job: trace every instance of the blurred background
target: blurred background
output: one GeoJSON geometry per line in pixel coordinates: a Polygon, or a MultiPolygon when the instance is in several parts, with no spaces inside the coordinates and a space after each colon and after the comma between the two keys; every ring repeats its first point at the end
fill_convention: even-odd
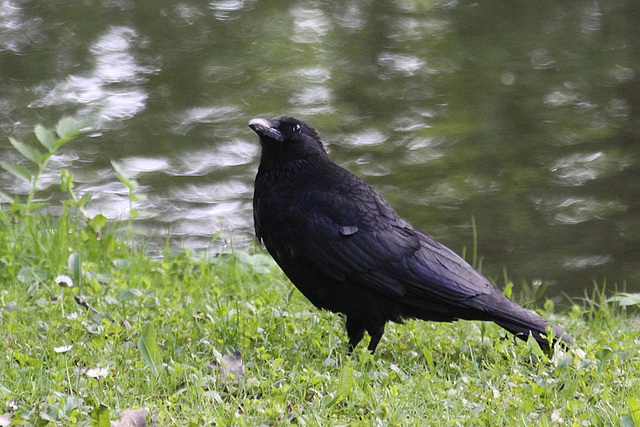
{"type": "MultiPolygon", "coordinates": [[[[89,212],[118,220],[126,220],[130,207],[126,189],[109,163],[115,159],[129,177],[137,179],[147,200],[135,204],[144,214],[135,220],[152,250],[161,250],[167,240],[173,248],[222,251],[253,246],[251,198],[259,157],[258,137],[245,125],[250,118],[294,115],[316,127],[333,158],[377,188],[406,220],[459,252],[473,248],[472,217],[476,224],[483,272],[501,284],[504,269],[517,286],[523,281],[549,285],[548,295],[581,295],[596,282],[640,292],[640,8],[634,0],[506,2],[434,1],[172,1],[94,0],[54,2],[0,0],[0,159],[30,166],[8,143],[8,135],[37,146],[32,127],[39,122],[50,128],[63,116],[99,118],[93,130],[65,146],[40,181],[39,198],[51,201],[69,197],[58,189],[60,167],[72,170],[79,192],[93,191],[89,212]]],[[[13,194],[28,194],[29,186],[5,171],[0,171],[0,190],[13,194]]]]}

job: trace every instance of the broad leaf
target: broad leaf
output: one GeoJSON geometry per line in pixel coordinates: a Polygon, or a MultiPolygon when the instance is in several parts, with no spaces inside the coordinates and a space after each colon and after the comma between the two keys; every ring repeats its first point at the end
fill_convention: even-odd
{"type": "Polygon", "coordinates": [[[12,163],[4,162],[0,162],[0,167],[1,167],[11,173],[15,176],[25,181],[30,183],[32,180],[32,175],[30,171],[23,167],[12,163]]]}
{"type": "Polygon", "coordinates": [[[34,127],[34,132],[39,142],[51,153],[54,151],[54,146],[55,136],[53,132],[47,129],[39,124],[34,127]]]}
{"type": "Polygon", "coordinates": [[[106,224],[107,220],[105,216],[101,214],[97,214],[97,215],[93,217],[90,221],[90,225],[93,230],[97,232],[99,232],[106,224]]]}
{"type": "Polygon", "coordinates": [[[70,138],[79,132],[85,125],[85,123],[78,121],[73,118],[69,117],[65,117],[60,120],[56,126],[56,131],[60,139],[66,139],[70,138]]]}
{"type": "Polygon", "coordinates": [[[626,306],[639,305],[640,307],[640,293],[621,293],[608,299],[608,301],[612,301],[617,302],[622,306],[626,306]]]}
{"type": "Polygon", "coordinates": [[[100,404],[95,407],[91,413],[91,417],[95,423],[96,427],[108,427],[111,425],[110,414],[109,408],[103,404],[100,404]]]}
{"type": "Polygon", "coordinates": [[[138,347],[144,360],[157,377],[162,366],[162,355],[156,339],[156,331],[152,323],[148,323],[143,327],[141,335],[138,341],[138,347]]]}
{"type": "Polygon", "coordinates": [[[6,201],[10,203],[14,203],[14,198],[13,198],[7,194],[1,191],[0,192],[0,198],[2,198],[6,200],[6,201]]]}
{"type": "Polygon", "coordinates": [[[79,287],[81,284],[82,273],[81,268],[81,254],[78,252],[73,252],[68,258],[68,266],[72,279],[79,287]]]}
{"type": "Polygon", "coordinates": [[[629,408],[630,414],[636,426],[640,425],[640,401],[633,397],[629,397],[628,396],[627,401],[629,408]]]}
{"type": "Polygon", "coordinates": [[[92,195],[92,191],[86,191],[82,196],[78,202],[77,205],[79,208],[84,208],[84,207],[91,199],[92,195]]]}
{"type": "Polygon", "coordinates": [[[45,156],[35,149],[17,140],[10,136],[9,139],[14,148],[18,151],[25,157],[33,162],[39,166],[41,166],[44,164],[45,156]]]}

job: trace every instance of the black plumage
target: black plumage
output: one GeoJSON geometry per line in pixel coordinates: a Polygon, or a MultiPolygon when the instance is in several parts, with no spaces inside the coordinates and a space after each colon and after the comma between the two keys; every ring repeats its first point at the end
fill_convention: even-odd
{"type": "Polygon", "coordinates": [[[295,286],[317,307],[345,314],[350,351],[354,349],[367,331],[372,336],[368,349],[374,352],[382,336],[387,321],[399,322],[407,318],[449,322],[459,319],[492,321],[524,340],[531,334],[542,346],[547,346],[546,329],[549,325],[555,332],[556,339],[571,344],[571,338],[565,331],[512,301],[455,253],[426,234],[416,230],[399,216],[380,194],[358,177],[332,161],[314,129],[303,121],[290,117],[280,117],[272,120],[252,119],[248,125],[259,135],[262,149],[261,160],[256,178],[253,204],[256,235],[295,286]]]}

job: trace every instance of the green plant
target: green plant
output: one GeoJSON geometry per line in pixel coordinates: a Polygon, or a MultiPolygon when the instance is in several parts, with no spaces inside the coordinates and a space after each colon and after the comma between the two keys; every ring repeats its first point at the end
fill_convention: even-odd
{"type": "Polygon", "coordinates": [[[135,179],[127,177],[121,166],[116,162],[112,160],[111,164],[116,172],[118,179],[128,188],[129,210],[128,226],[129,234],[129,238],[131,238],[131,234],[133,230],[133,219],[141,215],[142,212],[134,208],[134,202],[144,200],[146,195],[134,193],[139,187],[139,183],[135,179]]]}
{"type": "Polygon", "coordinates": [[[105,425],[123,411],[148,408],[161,425],[474,425],[639,425],[640,365],[635,306],[615,304],[598,288],[566,314],[555,312],[549,304],[547,316],[570,331],[577,340],[574,346],[545,355],[534,340],[524,344],[509,337],[497,325],[463,321],[447,324],[412,321],[389,325],[380,353],[373,356],[363,347],[347,357],[346,337],[337,324],[343,321],[339,316],[316,309],[294,288],[265,252],[240,252],[203,258],[190,255],[189,251],[167,252],[162,258],[150,258],[142,249],[109,232],[99,239],[77,221],[34,212],[32,222],[11,222],[6,211],[0,213],[0,278],[0,330],[4,331],[0,343],[0,402],[6,410],[0,415],[17,425],[105,425]],[[217,371],[229,353],[241,352],[246,377],[240,382],[222,382],[217,371]],[[62,291],[53,279],[59,274],[70,274],[75,285],[62,291]],[[81,286],[74,279],[83,275],[81,286]]]}
{"type": "MultiPolygon", "coordinates": [[[[86,121],[78,121],[70,117],[63,117],[55,127],[55,132],[38,123],[33,130],[39,143],[47,150],[43,152],[10,136],[9,141],[18,152],[37,166],[37,170],[34,174],[27,168],[17,164],[1,161],[0,166],[18,178],[27,182],[32,186],[29,193],[25,204],[21,204],[19,200],[0,191],[0,196],[11,203],[15,207],[23,207],[28,212],[43,204],[34,202],[35,195],[39,178],[46,168],[52,156],[56,154],[63,145],[69,142],[90,124],[86,121]]],[[[63,180],[68,182],[71,175],[63,173],[63,180]]],[[[71,190],[72,186],[66,189],[71,190]]]]}

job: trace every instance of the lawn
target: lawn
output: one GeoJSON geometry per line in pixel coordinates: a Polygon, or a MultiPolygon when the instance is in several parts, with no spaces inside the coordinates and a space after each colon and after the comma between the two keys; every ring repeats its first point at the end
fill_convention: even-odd
{"type": "MultiPolygon", "coordinates": [[[[536,309],[546,318],[569,331],[576,345],[545,355],[534,341],[517,341],[494,324],[471,322],[440,324],[415,321],[389,325],[374,357],[362,345],[349,357],[341,316],[317,310],[298,292],[268,256],[260,249],[222,254],[163,251],[162,256],[150,257],[143,243],[132,243],[133,223],[111,223],[101,216],[87,218],[83,208],[90,198],[75,194],[71,174],[62,170],[61,189],[70,195],[61,216],[46,215],[34,196],[36,185],[26,201],[8,194],[1,195],[9,201],[0,212],[0,425],[134,425],[133,419],[141,416],[154,425],[460,425],[640,425],[640,328],[638,295],[611,295],[597,285],[583,298],[572,299],[557,311],[549,300],[536,309]]],[[[41,172],[54,151],[79,128],[68,123],[55,134],[39,131],[48,155],[25,151],[41,172]]],[[[2,167],[35,183],[39,175],[3,162],[2,167]]],[[[135,202],[136,184],[119,173],[135,202]]]]}
{"type": "Polygon", "coordinates": [[[161,425],[261,425],[285,424],[336,425],[344,424],[381,425],[632,425],[640,423],[640,326],[634,305],[621,307],[599,292],[574,302],[568,312],[556,314],[548,302],[541,314],[566,328],[574,337],[576,346],[546,356],[534,342],[515,341],[496,325],[477,322],[443,324],[409,321],[403,325],[390,325],[375,356],[371,356],[362,344],[353,356],[347,356],[342,317],[315,309],[292,285],[263,251],[215,255],[167,252],[161,257],[147,257],[143,246],[131,245],[107,224],[98,234],[78,216],[67,214],[60,218],[37,214],[20,217],[8,210],[0,212],[0,355],[0,395],[4,420],[19,424],[96,424],[129,409],[149,408],[149,418],[161,425]],[[219,367],[238,351],[243,361],[234,375],[222,376],[219,367]]]}

